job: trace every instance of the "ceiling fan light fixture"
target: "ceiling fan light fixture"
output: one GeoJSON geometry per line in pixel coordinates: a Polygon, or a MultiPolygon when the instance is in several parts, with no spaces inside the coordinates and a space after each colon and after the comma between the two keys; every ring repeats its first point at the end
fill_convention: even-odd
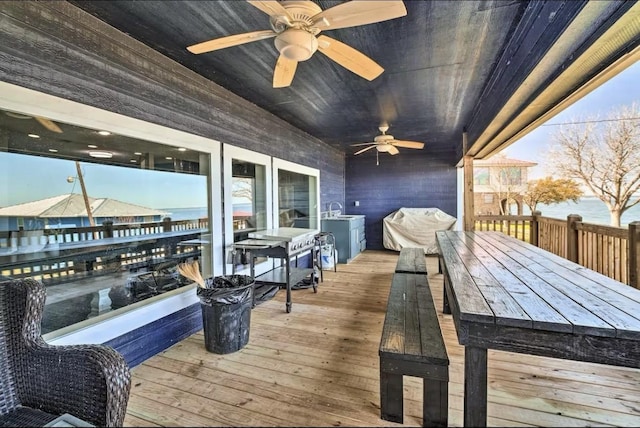
{"type": "Polygon", "coordinates": [[[299,62],[308,60],[316,51],[318,47],[318,41],[314,35],[302,29],[291,28],[278,35],[275,39],[274,43],[279,52],[287,58],[299,62]]]}

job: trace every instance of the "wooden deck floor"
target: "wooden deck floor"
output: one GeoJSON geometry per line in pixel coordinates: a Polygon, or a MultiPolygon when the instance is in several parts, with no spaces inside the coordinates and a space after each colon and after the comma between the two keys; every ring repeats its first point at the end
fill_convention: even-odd
{"type": "MultiPolygon", "coordinates": [[[[284,292],[252,310],[250,343],[240,351],[225,356],[205,352],[202,331],[133,368],[132,388],[125,425],[133,426],[403,426],[380,420],[379,415],[378,348],[392,273],[395,268],[397,252],[366,251],[348,265],[338,264],[338,272],[327,271],[316,295],[310,289],[293,291],[293,312],[287,315],[284,310],[284,292]]],[[[495,426],[640,426],[640,370],[619,368],[494,351],[489,351],[488,423],[495,426]]],[[[463,362],[464,349],[458,343],[451,316],[442,314],[442,275],[437,274],[437,258],[427,257],[430,284],[435,298],[450,360],[449,421],[451,426],[462,426],[463,362]]],[[[405,377],[405,426],[419,426],[421,421],[421,380],[405,377]]]]}

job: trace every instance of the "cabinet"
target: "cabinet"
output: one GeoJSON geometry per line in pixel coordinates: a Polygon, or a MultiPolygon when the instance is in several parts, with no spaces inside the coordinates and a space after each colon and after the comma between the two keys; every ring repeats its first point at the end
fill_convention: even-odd
{"type": "Polygon", "coordinates": [[[321,230],[324,232],[331,232],[335,236],[336,246],[338,253],[338,263],[348,263],[362,251],[366,248],[365,227],[365,215],[345,215],[321,220],[321,230]]]}

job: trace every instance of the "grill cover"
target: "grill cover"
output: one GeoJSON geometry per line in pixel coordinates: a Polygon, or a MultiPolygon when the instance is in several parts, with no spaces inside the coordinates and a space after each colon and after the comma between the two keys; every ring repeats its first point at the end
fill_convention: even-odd
{"type": "Polygon", "coordinates": [[[385,248],[397,251],[399,251],[404,247],[412,247],[423,248],[425,254],[438,254],[435,232],[439,230],[447,230],[452,228],[457,219],[436,208],[401,208],[383,219],[383,244],[385,248]]]}

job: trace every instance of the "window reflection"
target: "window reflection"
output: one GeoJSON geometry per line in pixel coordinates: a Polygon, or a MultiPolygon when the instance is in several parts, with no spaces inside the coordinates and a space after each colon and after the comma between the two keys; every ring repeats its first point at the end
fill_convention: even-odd
{"type": "Polygon", "coordinates": [[[317,228],[318,222],[316,214],[316,202],[317,198],[316,183],[316,177],[281,169],[278,169],[278,189],[279,227],[313,228],[317,228]]]}
{"type": "Polygon", "coordinates": [[[47,297],[42,327],[45,334],[117,310],[126,310],[131,305],[191,284],[177,273],[176,265],[182,261],[199,259],[205,277],[211,274],[211,246],[205,238],[210,239],[208,179],[204,172],[210,170],[210,154],[114,135],[100,135],[96,131],[57,122],[55,131],[44,128],[32,116],[0,111],[0,279],[30,277],[41,281],[47,286],[47,297]]]}
{"type": "Polygon", "coordinates": [[[232,192],[234,242],[247,239],[248,233],[260,229],[265,229],[267,216],[266,195],[266,167],[263,165],[255,164],[250,162],[232,159],[232,192]]]}

